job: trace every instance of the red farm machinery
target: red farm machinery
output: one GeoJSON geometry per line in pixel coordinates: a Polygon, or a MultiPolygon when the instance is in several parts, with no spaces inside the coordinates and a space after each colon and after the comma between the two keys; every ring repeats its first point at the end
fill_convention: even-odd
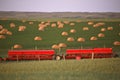
{"type": "Polygon", "coordinates": [[[21,60],[50,60],[57,59],[55,60],[66,59],[75,59],[80,60],[78,59],[83,59],[92,58],[90,59],[99,58],[109,58],[113,57],[113,53],[112,48],[95,48],[91,49],[67,49],[65,54],[60,56],[61,55],[57,55],[54,50],[9,50],[8,53],[8,57],[4,59],[0,58],[2,60],[18,61],[21,60]]]}

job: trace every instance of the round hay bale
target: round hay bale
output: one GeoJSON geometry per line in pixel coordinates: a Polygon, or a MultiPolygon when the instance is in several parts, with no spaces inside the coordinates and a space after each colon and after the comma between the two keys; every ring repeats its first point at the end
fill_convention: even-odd
{"type": "Polygon", "coordinates": [[[10,23],[10,28],[14,28],[16,25],[14,23],[10,23]]]}
{"type": "Polygon", "coordinates": [[[101,31],[104,32],[106,31],[106,28],[101,28],[101,31]]]}
{"type": "Polygon", "coordinates": [[[16,44],[12,47],[15,49],[19,49],[23,47],[22,46],[18,44],[16,44]]]}
{"type": "Polygon", "coordinates": [[[19,31],[24,31],[26,28],[26,26],[19,26],[18,32],[19,31]]]}
{"type": "Polygon", "coordinates": [[[0,30],[4,29],[3,28],[2,24],[1,26],[0,24],[0,30]]]}
{"type": "Polygon", "coordinates": [[[74,26],[76,24],[74,23],[70,23],[70,26],[74,26]]]}
{"type": "Polygon", "coordinates": [[[68,46],[64,43],[59,43],[59,45],[57,46],[62,47],[66,47],[68,46]]]}
{"type": "Polygon", "coordinates": [[[111,31],[112,29],[113,31],[113,27],[108,27],[107,30],[111,31]]]}
{"type": "Polygon", "coordinates": [[[65,24],[69,24],[69,21],[64,21],[65,24]]]}
{"type": "Polygon", "coordinates": [[[94,23],[95,22],[90,22],[92,21],[88,22],[88,25],[93,25],[94,23]]]}
{"type": "Polygon", "coordinates": [[[117,34],[120,36],[120,33],[117,34]]]}
{"type": "Polygon", "coordinates": [[[33,24],[33,22],[29,22],[29,24],[33,24]]]}
{"type": "Polygon", "coordinates": [[[97,37],[93,36],[89,39],[92,40],[97,40],[97,37]]]}
{"type": "Polygon", "coordinates": [[[61,33],[62,36],[68,36],[68,33],[64,31],[64,32],[61,33]]]}
{"type": "Polygon", "coordinates": [[[78,23],[82,21],[80,20],[75,21],[78,22],[78,23]]]}
{"type": "Polygon", "coordinates": [[[57,26],[54,22],[53,24],[52,22],[51,27],[56,27],[57,26]]]}
{"type": "Polygon", "coordinates": [[[83,27],[83,31],[88,31],[90,29],[87,27],[83,27]]]}
{"type": "Polygon", "coordinates": [[[57,21],[57,25],[63,24],[59,21],[57,21]]]}
{"type": "Polygon", "coordinates": [[[39,27],[38,30],[40,31],[44,31],[44,27],[39,27]]]}
{"type": "Polygon", "coordinates": [[[71,29],[70,32],[71,33],[76,33],[76,30],[75,29],[71,29]]]}
{"type": "Polygon", "coordinates": [[[63,25],[62,23],[58,25],[58,28],[63,28],[64,27],[64,23],[63,25]]]}
{"type": "Polygon", "coordinates": [[[102,33],[100,33],[99,32],[98,37],[104,37],[106,36],[102,33]]]}
{"type": "Polygon", "coordinates": [[[23,23],[27,21],[25,20],[24,18],[22,21],[23,23]]]}
{"type": "Polygon", "coordinates": [[[39,41],[43,39],[39,36],[35,36],[37,37],[34,37],[34,40],[39,41]]]}
{"type": "Polygon", "coordinates": [[[12,32],[8,31],[7,32],[6,34],[8,35],[12,35],[12,32]]]}
{"type": "Polygon", "coordinates": [[[3,28],[0,32],[0,34],[5,34],[9,31],[7,29],[3,28]]]}
{"type": "Polygon", "coordinates": [[[0,35],[0,39],[6,39],[6,36],[2,35],[0,35]]]}
{"type": "Polygon", "coordinates": [[[76,40],[79,42],[85,42],[85,38],[80,37],[76,40]]]}
{"type": "Polygon", "coordinates": [[[115,41],[113,44],[116,46],[120,46],[120,41],[115,41]]]}
{"type": "Polygon", "coordinates": [[[53,44],[55,45],[52,45],[52,49],[59,49],[59,46],[57,44],[53,44]]]}
{"type": "Polygon", "coordinates": [[[67,41],[72,42],[74,41],[74,38],[73,37],[69,37],[68,36],[67,41]]]}

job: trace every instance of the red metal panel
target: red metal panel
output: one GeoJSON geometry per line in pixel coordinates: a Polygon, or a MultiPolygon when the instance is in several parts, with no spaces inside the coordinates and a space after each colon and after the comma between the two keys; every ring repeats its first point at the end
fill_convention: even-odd
{"type": "Polygon", "coordinates": [[[104,54],[112,54],[112,48],[94,48],[94,53],[97,54],[101,54],[99,53],[104,54]]]}

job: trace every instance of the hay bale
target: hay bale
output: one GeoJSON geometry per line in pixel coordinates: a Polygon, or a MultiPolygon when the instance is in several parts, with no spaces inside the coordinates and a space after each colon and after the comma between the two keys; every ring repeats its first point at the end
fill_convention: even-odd
{"type": "Polygon", "coordinates": [[[76,40],[79,42],[85,42],[85,38],[80,37],[76,40]]]}
{"type": "Polygon", "coordinates": [[[104,32],[106,31],[106,28],[101,28],[101,31],[104,32]]]}
{"type": "Polygon", "coordinates": [[[75,21],[78,22],[78,23],[82,21],[80,20],[75,21]]]}
{"type": "Polygon", "coordinates": [[[19,49],[23,47],[19,44],[16,44],[12,47],[15,49],[19,49]]]}
{"type": "Polygon", "coordinates": [[[88,31],[90,29],[87,27],[83,27],[83,31],[88,31]]]}
{"type": "Polygon", "coordinates": [[[100,33],[99,32],[98,37],[104,37],[106,36],[102,33],[100,33]]]}
{"type": "Polygon", "coordinates": [[[22,21],[23,23],[27,21],[25,20],[24,18],[22,21]]]}
{"type": "Polygon", "coordinates": [[[0,34],[5,34],[9,31],[5,28],[3,28],[0,32],[0,34]]]}
{"type": "Polygon", "coordinates": [[[26,28],[26,26],[19,26],[18,32],[19,31],[24,31],[26,28]]]}
{"type": "Polygon", "coordinates": [[[52,45],[52,49],[59,49],[59,46],[57,44],[53,44],[55,45],[52,45]]]}
{"type": "Polygon", "coordinates": [[[117,34],[120,36],[120,33],[117,34]]]}
{"type": "Polygon", "coordinates": [[[4,35],[0,35],[0,39],[6,39],[6,36],[4,35]]]}
{"type": "Polygon", "coordinates": [[[40,31],[44,31],[44,27],[39,27],[38,30],[40,31]]]}
{"type": "Polygon", "coordinates": [[[64,24],[62,23],[58,25],[58,28],[63,28],[64,26],[64,24]]]}
{"type": "Polygon", "coordinates": [[[66,24],[69,24],[69,21],[62,21],[66,24]]]}
{"type": "Polygon", "coordinates": [[[52,27],[56,27],[57,26],[56,23],[52,23],[51,26],[52,27]]]}
{"type": "Polygon", "coordinates": [[[88,22],[88,25],[93,25],[94,23],[95,22],[90,22],[92,21],[88,22]]]}
{"type": "Polygon", "coordinates": [[[112,29],[113,31],[113,27],[108,27],[107,30],[111,31],[112,29]]]}
{"type": "Polygon", "coordinates": [[[3,28],[2,24],[1,26],[0,24],[0,30],[4,29],[3,28]]]}
{"type": "Polygon", "coordinates": [[[97,40],[97,37],[93,36],[89,39],[92,40],[97,40]]]}
{"type": "Polygon", "coordinates": [[[76,24],[74,23],[70,23],[70,26],[74,26],[76,24]]]}
{"type": "Polygon", "coordinates": [[[70,32],[71,33],[76,33],[76,30],[75,29],[71,29],[70,32]]]}
{"type": "Polygon", "coordinates": [[[43,39],[39,36],[38,36],[34,37],[35,42],[36,41],[39,41],[43,39]]]}
{"type": "Polygon", "coordinates": [[[69,37],[68,36],[67,41],[72,42],[74,41],[74,38],[73,37],[69,37]]]}
{"type": "Polygon", "coordinates": [[[34,23],[30,21],[29,24],[33,24],[34,23]]]}
{"type": "Polygon", "coordinates": [[[5,33],[8,35],[12,35],[12,32],[8,31],[5,33]]]}
{"type": "Polygon", "coordinates": [[[14,23],[10,23],[10,28],[14,28],[16,25],[14,23]]]}
{"type": "Polygon", "coordinates": [[[57,46],[62,47],[66,47],[68,46],[64,43],[59,43],[59,45],[57,46]]]}
{"type": "Polygon", "coordinates": [[[64,31],[64,32],[61,33],[62,36],[68,36],[68,33],[64,31]]]}
{"type": "Polygon", "coordinates": [[[116,46],[120,46],[120,41],[114,41],[114,43],[112,43],[116,46]]]}

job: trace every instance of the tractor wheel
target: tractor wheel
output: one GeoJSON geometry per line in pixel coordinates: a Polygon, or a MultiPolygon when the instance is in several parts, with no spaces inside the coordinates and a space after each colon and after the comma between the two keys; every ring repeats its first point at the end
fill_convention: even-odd
{"type": "Polygon", "coordinates": [[[58,54],[55,58],[57,61],[61,59],[61,58],[58,54]]]}

